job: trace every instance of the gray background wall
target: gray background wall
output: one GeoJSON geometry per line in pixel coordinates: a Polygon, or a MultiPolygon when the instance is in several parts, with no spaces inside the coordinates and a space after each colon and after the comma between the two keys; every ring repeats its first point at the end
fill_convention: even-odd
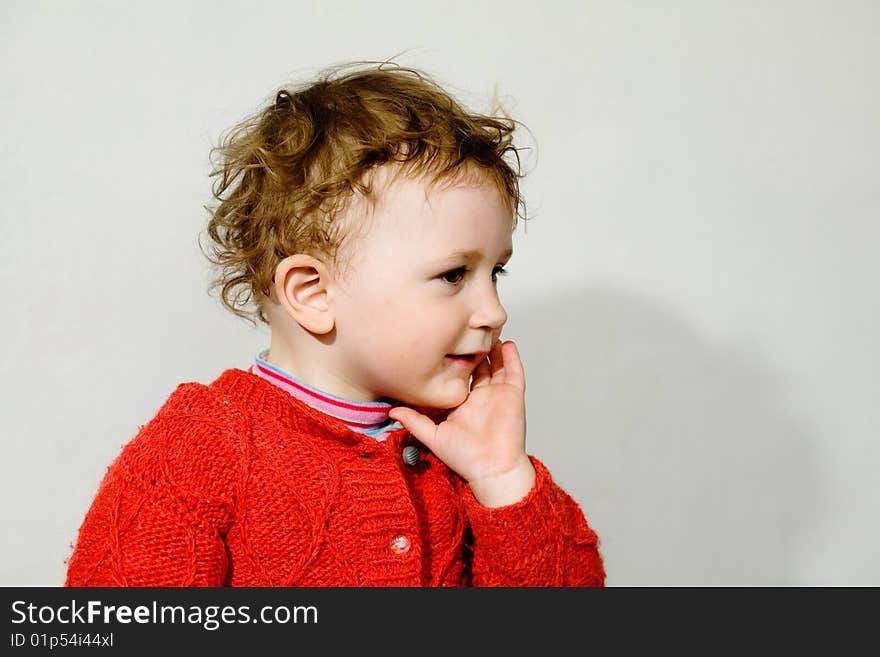
{"type": "Polygon", "coordinates": [[[601,537],[610,585],[880,585],[878,510],[880,312],[877,293],[880,192],[880,49],[877,2],[405,2],[379,2],[225,2],[5,2],[0,5],[0,210],[2,467],[0,585],[61,585],[72,541],[107,466],[181,381],[210,381],[227,367],[247,367],[269,336],[232,317],[206,292],[208,272],[196,243],[209,199],[208,150],[224,130],[262,103],[277,86],[342,60],[387,58],[426,69],[474,109],[485,110],[494,85],[530,131],[520,143],[532,146],[524,188],[533,222],[517,230],[511,273],[500,285],[511,317],[504,336],[517,339],[526,365],[529,445],[581,505],[601,537]]]}

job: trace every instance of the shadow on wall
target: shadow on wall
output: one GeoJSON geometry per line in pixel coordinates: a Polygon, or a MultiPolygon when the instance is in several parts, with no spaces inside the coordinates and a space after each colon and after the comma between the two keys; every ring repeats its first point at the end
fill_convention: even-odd
{"type": "Polygon", "coordinates": [[[527,308],[508,307],[511,319],[503,337],[516,339],[526,368],[528,450],[549,465],[556,481],[578,501],[600,538],[608,585],[799,585],[795,564],[800,543],[816,524],[819,476],[811,435],[786,410],[769,364],[758,354],[708,342],[671,309],[632,291],[617,289],[586,289],[528,303],[527,308]]]}

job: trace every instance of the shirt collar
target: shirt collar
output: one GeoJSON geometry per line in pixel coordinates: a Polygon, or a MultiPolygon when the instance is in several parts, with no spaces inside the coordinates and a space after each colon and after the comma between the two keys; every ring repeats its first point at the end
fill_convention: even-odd
{"type": "Polygon", "coordinates": [[[249,371],[282,389],[312,407],[339,420],[354,431],[375,437],[383,441],[389,432],[402,428],[401,424],[387,415],[393,406],[390,402],[366,402],[353,400],[332,394],[310,385],[304,381],[293,376],[267,361],[269,348],[259,351],[249,371]]]}

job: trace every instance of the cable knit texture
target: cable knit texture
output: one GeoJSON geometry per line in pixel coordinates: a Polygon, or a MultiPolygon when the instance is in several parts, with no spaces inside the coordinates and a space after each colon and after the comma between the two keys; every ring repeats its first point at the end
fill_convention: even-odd
{"type": "Polygon", "coordinates": [[[474,498],[469,485],[402,428],[381,442],[357,432],[248,371],[228,369],[211,384],[183,383],[172,393],[153,418],[124,448],[109,468],[86,515],[69,561],[65,586],[317,586],[603,586],[605,575],[597,538],[576,502],[554,482],[544,464],[530,455],[538,477],[532,490],[520,502],[499,508],[485,508],[474,498]],[[420,459],[414,466],[404,463],[401,450],[410,444],[420,448],[420,459]]]}

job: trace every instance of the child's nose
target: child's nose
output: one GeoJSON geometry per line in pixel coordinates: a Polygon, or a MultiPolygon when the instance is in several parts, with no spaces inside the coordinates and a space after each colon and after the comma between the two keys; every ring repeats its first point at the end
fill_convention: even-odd
{"type": "Polygon", "coordinates": [[[501,328],[507,322],[508,316],[506,311],[500,300],[496,291],[481,298],[477,307],[471,317],[471,328],[478,328],[487,327],[497,330],[501,328]]]}

